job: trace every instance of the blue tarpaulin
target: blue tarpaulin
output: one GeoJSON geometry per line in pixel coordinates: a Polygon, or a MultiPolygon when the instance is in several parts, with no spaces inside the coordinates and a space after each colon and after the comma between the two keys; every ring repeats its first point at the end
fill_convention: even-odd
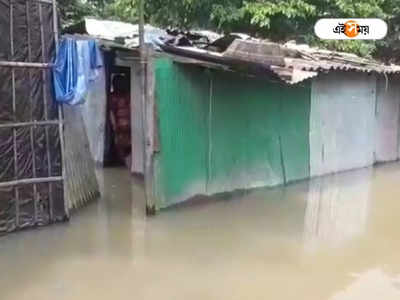
{"type": "Polygon", "coordinates": [[[98,76],[99,68],[103,67],[103,60],[99,48],[94,40],[77,40],[70,38],[66,38],[60,41],[58,54],[55,61],[55,66],[53,70],[53,79],[55,94],[55,98],[57,102],[73,105],[79,104],[84,102],[89,88],[92,82],[95,81],[98,76]]]}

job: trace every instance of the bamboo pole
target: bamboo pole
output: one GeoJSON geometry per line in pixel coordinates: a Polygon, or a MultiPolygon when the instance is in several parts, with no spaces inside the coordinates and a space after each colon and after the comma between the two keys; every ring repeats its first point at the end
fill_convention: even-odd
{"type": "MultiPolygon", "coordinates": [[[[16,128],[13,128],[13,142],[14,164],[14,177],[16,181],[18,177],[18,164],[17,141],[17,135],[16,128]]],[[[14,35],[13,30],[14,32],[13,18],[14,20],[13,11],[13,4],[14,3],[10,2],[10,44],[11,58],[14,59],[14,35]]],[[[12,99],[13,119],[16,120],[16,102],[15,79],[15,70],[13,69],[11,70],[12,82],[12,99]]],[[[19,228],[19,195],[18,186],[15,189],[15,218],[16,228],[19,228]]]]}
{"type": "MultiPolygon", "coordinates": [[[[30,0],[25,3],[26,7],[27,25],[28,50],[28,61],[31,62],[32,60],[31,37],[30,26],[31,28],[30,11],[30,0]]],[[[30,143],[32,155],[32,177],[36,179],[36,155],[34,139],[34,127],[30,125],[30,143]]],[[[31,103],[30,108],[30,118],[32,123],[34,118],[33,113],[33,108],[34,102],[33,104],[32,83],[32,73],[31,69],[28,70],[29,86],[29,99],[31,103]]],[[[33,187],[33,194],[34,216],[34,222],[36,225],[37,219],[37,207],[36,203],[37,199],[37,186],[34,182],[33,187]]]]}
{"type": "Polygon", "coordinates": [[[30,184],[36,184],[41,183],[54,182],[61,181],[64,179],[60,176],[56,176],[58,177],[50,177],[34,178],[22,179],[4,182],[0,182],[0,188],[16,186],[30,184]]]}
{"type": "Polygon", "coordinates": [[[11,67],[30,68],[51,68],[55,65],[51,63],[42,63],[24,62],[18,62],[4,61],[0,61],[0,67],[11,67]]]}
{"type": "MultiPolygon", "coordinates": [[[[0,124],[0,129],[5,128],[14,128],[32,126],[34,127],[39,126],[44,126],[55,125],[59,125],[60,122],[57,120],[48,120],[44,121],[36,121],[24,122],[10,123],[0,124]]],[[[47,114],[46,111],[45,114],[47,114]]]]}
{"type": "MultiPolygon", "coordinates": [[[[66,174],[65,171],[65,149],[64,145],[63,126],[63,122],[62,124],[63,118],[62,105],[58,103],[58,110],[59,128],[59,132],[61,151],[62,176],[62,177],[65,183],[66,174]]],[[[58,40],[59,42],[58,35],[58,26],[57,9],[57,5],[56,0],[52,0],[53,18],[53,25],[55,42],[56,56],[58,53],[59,49],[58,40]]],[[[64,190],[64,207],[67,218],[69,218],[69,214],[68,205],[66,197],[65,188],[64,190]]]]}
{"type": "MultiPolygon", "coordinates": [[[[60,121],[48,121],[48,108],[47,95],[47,91],[46,70],[42,69],[43,94],[44,110],[44,115],[45,121],[39,123],[50,123],[58,124],[60,121]]],[[[39,3],[39,16],[41,36],[41,40],[42,52],[41,50],[42,62],[45,63],[46,61],[46,56],[45,54],[46,50],[46,46],[44,36],[43,16],[42,9],[42,5],[43,4],[39,3]]],[[[48,177],[51,177],[51,161],[50,146],[49,129],[47,125],[45,128],[46,151],[47,165],[47,173],[48,177]]],[[[49,195],[49,199],[53,199],[53,195],[51,185],[49,182],[48,187],[49,195]]]]}
{"type": "Polygon", "coordinates": [[[143,143],[144,173],[144,183],[146,203],[146,211],[147,215],[155,215],[155,208],[153,196],[152,177],[152,143],[151,118],[149,118],[152,105],[149,101],[147,93],[148,89],[147,75],[148,49],[145,44],[144,14],[144,0],[140,0],[139,5],[139,38],[140,60],[140,90],[143,114],[142,123],[143,121],[143,143]]]}
{"type": "Polygon", "coordinates": [[[148,215],[154,215],[156,212],[155,205],[155,201],[153,191],[153,175],[154,133],[154,121],[155,101],[154,97],[155,83],[153,62],[152,58],[153,50],[151,46],[147,48],[146,55],[146,62],[145,77],[146,81],[145,90],[145,117],[144,115],[145,123],[145,140],[146,142],[144,146],[145,148],[145,167],[144,169],[146,193],[146,211],[148,215]]]}

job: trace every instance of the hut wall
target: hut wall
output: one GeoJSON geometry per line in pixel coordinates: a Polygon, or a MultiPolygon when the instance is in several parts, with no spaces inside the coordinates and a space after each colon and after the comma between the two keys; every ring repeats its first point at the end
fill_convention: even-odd
{"type": "Polygon", "coordinates": [[[368,166],[374,164],[375,138],[376,81],[376,76],[362,73],[330,73],[316,78],[312,84],[310,123],[310,164],[311,176],[316,176],[368,166]]]}
{"type": "Polygon", "coordinates": [[[400,88],[398,78],[386,78],[383,76],[378,76],[377,81],[376,130],[376,137],[375,158],[376,162],[383,162],[397,160],[399,156],[399,118],[400,96],[400,88]]]}
{"type": "Polygon", "coordinates": [[[65,124],[64,128],[65,144],[65,162],[66,174],[65,185],[66,187],[65,194],[67,205],[69,210],[77,209],[83,206],[88,202],[99,196],[99,189],[95,172],[95,163],[91,153],[89,140],[86,131],[84,121],[82,116],[82,112],[85,108],[85,106],[72,106],[64,105],[64,114],[65,124]]]}
{"type": "Polygon", "coordinates": [[[270,83],[266,84],[265,80],[245,77],[234,73],[218,72],[213,72],[211,78],[211,120],[209,129],[211,146],[209,159],[210,163],[208,193],[215,193],[262,186],[272,186],[309,177],[309,156],[308,139],[309,99],[310,89],[308,84],[291,87],[285,87],[279,84],[270,83]]]}
{"type": "Polygon", "coordinates": [[[206,194],[206,188],[208,157],[208,123],[209,101],[209,79],[206,73],[199,68],[193,67],[188,68],[177,65],[166,59],[156,60],[156,88],[155,92],[159,115],[160,139],[160,151],[155,159],[155,182],[154,186],[158,207],[164,207],[186,199],[196,194],[206,194]]]}
{"type": "Polygon", "coordinates": [[[52,97],[50,69],[45,66],[52,61],[54,52],[55,36],[53,25],[53,4],[47,2],[16,0],[0,0],[0,31],[2,39],[0,45],[0,61],[14,66],[0,66],[0,234],[28,227],[46,225],[53,222],[65,220],[69,215],[64,202],[64,194],[63,171],[61,114],[52,97]],[[22,67],[27,63],[36,63],[29,68],[22,67]]]}
{"type": "Polygon", "coordinates": [[[291,88],[284,87],[278,84],[267,84],[263,81],[224,72],[206,71],[200,68],[177,65],[166,59],[156,61],[156,98],[159,116],[160,138],[160,153],[156,156],[155,171],[155,192],[159,209],[187,199],[197,194],[210,194],[262,186],[271,186],[309,177],[309,146],[308,142],[310,101],[310,85],[306,84],[291,88]]]}
{"type": "Polygon", "coordinates": [[[242,76],[237,73],[230,73],[174,63],[166,58],[156,60],[156,84],[155,91],[159,122],[160,150],[155,157],[155,179],[154,190],[158,208],[166,207],[200,194],[208,195],[261,186],[272,186],[321,175],[370,166],[376,162],[397,160],[399,156],[399,128],[400,92],[395,79],[389,79],[387,88],[385,78],[363,73],[338,72],[321,75],[313,80],[294,86],[290,86],[242,76]]]}

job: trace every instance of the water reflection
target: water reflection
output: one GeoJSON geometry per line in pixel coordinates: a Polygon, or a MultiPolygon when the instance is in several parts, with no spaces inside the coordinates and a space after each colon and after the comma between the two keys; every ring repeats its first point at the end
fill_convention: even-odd
{"type": "Polygon", "coordinates": [[[400,276],[392,276],[380,269],[371,269],[359,274],[355,274],[351,277],[355,278],[352,283],[344,289],[336,293],[329,300],[343,300],[366,299],[376,299],[395,300],[400,299],[400,276]]]}
{"type": "Polygon", "coordinates": [[[304,230],[304,241],[307,248],[314,249],[321,244],[337,247],[350,240],[364,233],[367,222],[370,199],[371,180],[373,173],[372,168],[359,170],[312,179],[309,183],[309,191],[307,197],[307,203],[305,215],[304,230]]]}
{"type": "Polygon", "coordinates": [[[77,213],[69,223],[15,234],[0,239],[0,270],[0,292],[0,300],[64,299],[69,300],[135,299],[218,300],[222,299],[343,300],[369,300],[374,290],[383,291],[381,299],[393,300],[398,286],[396,279],[400,271],[399,213],[400,209],[400,164],[391,164],[375,168],[344,173],[274,188],[259,189],[239,194],[219,197],[162,211],[155,218],[146,218],[143,190],[139,181],[130,177],[127,170],[109,168],[99,175],[100,185],[103,189],[103,197],[77,213]]]}

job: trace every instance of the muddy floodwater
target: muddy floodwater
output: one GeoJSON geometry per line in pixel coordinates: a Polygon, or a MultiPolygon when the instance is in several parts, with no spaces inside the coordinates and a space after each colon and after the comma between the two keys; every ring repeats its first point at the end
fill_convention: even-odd
{"type": "Polygon", "coordinates": [[[143,192],[139,182],[122,169],[106,169],[99,175],[104,195],[101,199],[75,214],[69,223],[13,234],[0,238],[0,300],[36,300],[169,299],[173,300],[240,299],[277,299],[331,300],[400,299],[400,164],[396,163],[329,176],[279,187],[216,197],[211,200],[197,201],[160,212],[156,217],[145,218],[143,192]]]}

